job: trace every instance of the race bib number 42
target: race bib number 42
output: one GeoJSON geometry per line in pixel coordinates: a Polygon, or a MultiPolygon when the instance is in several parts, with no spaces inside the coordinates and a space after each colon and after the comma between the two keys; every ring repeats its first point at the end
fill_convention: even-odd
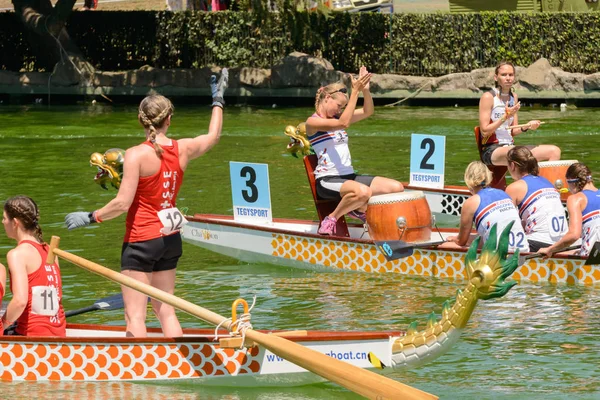
{"type": "Polygon", "coordinates": [[[34,286],[32,289],[32,302],[31,309],[33,314],[48,316],[54,316],[58,313],[59,307],[58,291],[56,287],[46,286],[34,286]]]}
{"type": "Polygon", "coordinates": [[[171,208],[165,209],[157,213],[158,216],[163,226],[159,232],[164,235],[169,235],[180,230],[184,225],[188,223],[187,219],[183,215],[175,206],[171,208]]]}

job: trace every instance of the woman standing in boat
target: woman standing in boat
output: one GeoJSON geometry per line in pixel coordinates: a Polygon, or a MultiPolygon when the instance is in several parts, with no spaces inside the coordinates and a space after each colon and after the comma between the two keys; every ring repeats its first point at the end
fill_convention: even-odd
{"type": "MultiPolygon", "coordinates": [[[[512,91],[512,87],[515,81],[515,68],[512,63],[504,61],[496,66],[494,75],[495,87],[491,91],[484,93],[480,100],[479,107],[479,124],[482,147],[482,159],[486,165],[507,165],[507,153],[514,144],[513,137],[530,130],[536,130],[540,125],[540,120],[531,120],[524,127],[509,129],[510,126],[518,125],[518,113],[520,106],[517,94],[512,91]]],[[[559,147],[552,145],[531,145],[527,146],[538,161],[553,161],[560,160],[561,152],[559,147]]]]}
{"type": "MultiPolygon", "coordinates": [[[[510,222],[514,222],[509,235],[509,251],[514,253],[517,249],[521,252],[529,252],[529,246],[523,229],[521,225],[518,212],[511,199],[505,192],[488,186],[492,180],[492,175],[488,168],[480,161],[475,161],[470,163],[466,169],[464,177],[465,183],[473,195],[464,202],[461,212],[459,234],[448,238],[448,242],[463,247],[471,242],[471,231],[474,222],[478,234],[484,242],[488,239],[491,228],[496,224],[498,238],[503,230],[510,222]]],[[[440,248],[450,248],[451,246],[440,246],[440,248]]]]}
{"type": "MultiPolygon", "coordinates": [[[[123,167],[123,178],[117,196],[102,208],[92,212],[74,212],[65,216],[68,230],[112,219],[127,211],[126,230],[121,257],[121,268],[123,274],[172,294],[175,286],[175,270],[182,251],[182,243],[179,229],[187,222],[176,206],[177,195],[183,181],[184,172],[189,162],[201,156],[218,143],[222,131],[224,95],[228,80],[228,70],[223,68],[218,83],[215,76],[211,76],[211,87],[213,99],[212,112],[208,133],[197,137],[172,140],[166,136],[174,109],[172,104],[165,96],[151,94],[140,103],[138,119],[145,131],[146,141],[127,150],[123,167]]],[[[145,324],[147,303],[147,296],[123,285],[122,289],[125,306],[125,316],[128,336],[145,337],[147,333],[145,324]]],[[[161,324],[164,335],[168,337],[182,337],[182,330],[173,307],[152,299],[153,309],[161,324]]]]}
{"type": "Polygon", "coordinates": [[[339,200],[339,203],[334,211],[322,221],[317,233],[324,235],[331,235],[335,233],[337,219],[346,214],[366,222],[366,209],[370,196],[404,191],[402,184],[395,180],[377,176],[357,175],[352,166],[346,129],[353,123],[366,119],[374,113],[374,106],[369,87],[371,75],[365,67],[361,67],[358,78],[351,77],[352,83],[352,91],[349,97],[346,86],[339,82],[321,88],[317,91],[315,105],[316,112],[306,120],[307,136],[318,158],[318,164],[315,170],[316,186],[317,193],[321,198],[339,200]],[[363,92],[364,108],[356,109],[359,92],[363,92]]]}
{"type": "Polygon", "coordinates": [[[57,257],[51,265],[46,263],[49,247],[43,240],[41,228],[39,224],[39,211],[37,205],[31,198],[24,196],[17,196],[7,200],[4,205],[2,222],[6,233],[8,237],[17,241],[17,247],[9,251],[7,255],[10,278],[10,285],[13,296],[2,319],[2,326],[6,329],[15,322],[14,334],[25,336],[66,336],[66,323],[62,301],[62,282],[57,257]]]}
{"type": "Polygon", "coordinates": [[[538,176],[539,170],[537,161],[529,149],[524,146],[515,146],[507,153],[508,165],[508,170],[515,181],[506,188],[506,192],[518,209],[531,251],[535,252],[541,248],[550,246],[562,238],[567,231],[568,224],[564,208],[560,198],[560,194],[547,178],[538,176]]]}
{"type": "Polygon", "coordinates": [[[551,246],[540,249],[539,252],[545,255],[545,258],[549,258],[555,253],[573,244],[577,239],[581,238],[582,242],[579,252],[580,256],[588,256],[592,248],[596,242],[600,241],[600,194],[598,190],[594,185],[591,172],[588,167],[581,163],[575,163],[570,166],[566,172],[566,176],[569,189],[573,194],[568,197],[567,204],[567,208],[569,216],[569,228],[567,233],[557,242],[551,246]]]}

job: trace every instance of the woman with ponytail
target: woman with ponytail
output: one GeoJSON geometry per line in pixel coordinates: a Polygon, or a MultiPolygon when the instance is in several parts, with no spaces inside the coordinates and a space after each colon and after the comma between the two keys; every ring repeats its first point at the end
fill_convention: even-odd
{"type": "MultiPolygon", "coordinates": [[[[517,113],[521,106],[517,94],[513,92],[512,88],[515,81],[515,68],[513,64],[503,60],[497,66],[494,73],[495,87],[482,95],[479,105],[479,124],[482,147],[482,159],[486,165],[492,165],[503,166],[507,165],[507,153],[514,144],[513,137],[531,130],[535,130],[539,128],[541,122],[537,120],[531,120],[524,126],[520,128],[508,128],[519,124],[517,113]]],[[[529,145],[531,152],[538,161],[551,161],[560,160],[561,152],[560,148],[554,145],[529,145]]]]}
{"type": "MultiPolygon", "coordinates": [[[[176,206],[176,200],[188,162],[200,157],[218,143],[221,134],[223,118],[224,94],[228,81],[228,70],[223,68],[218,83],[215,75],[211,76],[212,104],[212,114],[207,134],[176,140],[170,139],[167,135],[174,109],[172,104],[166,97],[152,94],[141,101],[138,118],[145,131],[146,141],[127,150],[125,156],[122,182],[116,197],[102,208],[92,212],[74,212],[67,215],[65,219],[68,230],[113,219],[127,211],[126,230],[121,257],[121,269],[123,274],[172,294],[175,286],[175,269],[182,252],[182,241],[178,230],[186,222],[176,206]]],[[[122,287],[125,306],[125,317],[128,336],[145,337],[147,333],[145,324],[147,303],[147,296],[127,287],[122,287]]],[[[173,307],[152,299],[153,309],[161,324],[165,337],[182,337],[182,330],[173,307]]]]}
{"type": "Polygon", "coordinates": [[[508,170],[515,181],[506,188],[506,192],[518,209],[531,251],[535,252],[544,247],[550,246],[562,238],[567,231],[568,224],[564,208],[560,198],[560,194],[547,178],[538,176],[539,171],[538,162],[529,149],[525,146],[515,146],[507,153],[508,165],[508,170]]]}
{"type": "Polygon", "coordinates": [[[62,281],[57,257],[52,263],[46,263],[49,247],[43,240],[41,228],[39,224],[39,211],[37,205],[31,198],[24,196],[17,196],[7,200],[4,205],[2,222],[6,233],[8,237],[17,241],[17,247],[9,251],[7,255],[11,286],[12,296],[1,322],[4,330],[16,322],[16,327],[11,330],[11,334],[26,336],[66,336],[66,323],[62,301],[62,281]]]}
{"type": "Polygon", "coordinates": [[[544,254],[545,258],[549,258],[555,253],[571,245],[580,238],[582,242],[579,252],[580,256],[588,256],[595,243],[600,240],[600,194],[594,185],[590,169],[582,163],[574,163],[567,169],[566,176],[569,190],[573,194],[568,197],[567,204],[567,208],[569,216],[569,221],[568,232],[557,242],[551,246],[540,249],[538,252],[544,254]]]}
{"type": "Polygon", "coordinates": [[[365,223],[367,206],[370,196],[404,191],[403,185],[396,180],[377,176],[357,175],[353,169],[348,143],[348,135],[346,130],[351,124],[367,118],[374,113],[374,104],[369,88],[371,75],[365,67],[361,67],[358,78],[351,77],[352,83],[352,92],[348,95],[348,90],[343,83],[334,83],[321,88],[317,91],[315,103],[315,113],[306,120],[306,131],[310,142],[318,158],[318,164],[315,170],[316,190],[320,198],[340,201],[335,210],[323,220],[318,230],[320,235],[334,235],[337,219],[346,214],[365,223]],[[358,97],[362,91],[364,99],[364,108],[356,109],[358,97]]]}
{"type": "Polygon", "coordinates": [[[463,247],[470,244],[472,240],[471,232],[474,224],[478,234],[482,239],[482,243],[487,242],[492,226],[497,225],[496,233],[498,237],[509,223],[513,223],[509,236],[509,251],[513,252],[517,250],[521,252],[529,252],[529,246],[519,219],[518,211],[507,194],[503,191],[488,186],[492,180],[492,175],[488,168],[481,161],[474,161],[467,166],[464,176],[465,183],[473,195],[464,202],[461,212],[459,232],[458,236],[447,237],[448,244],[443,244],[440,248],[452,249],[458,246],[463,247]]]}

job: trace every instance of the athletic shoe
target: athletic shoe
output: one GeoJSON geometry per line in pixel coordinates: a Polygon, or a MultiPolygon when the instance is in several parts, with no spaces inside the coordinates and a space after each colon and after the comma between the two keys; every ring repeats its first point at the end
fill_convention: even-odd
{"type": "Polygon", "coordinates": [[[321,223],[321,224],[318,230],[318,233],[322,235],[331,235],[335,233],[336,231],[336,226],[337,220],[329,216],[326,216],[321,223]]]}
{"type": "Polygon", "coordinates": [[[349,217],[360,220],[364,225],[367,221],[367,218],[366,213],[355,210],[353,210],[346,214],[349,216],[349,217]]]}

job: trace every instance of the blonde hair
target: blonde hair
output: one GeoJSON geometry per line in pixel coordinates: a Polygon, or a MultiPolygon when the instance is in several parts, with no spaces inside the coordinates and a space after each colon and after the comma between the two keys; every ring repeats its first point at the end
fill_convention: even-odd
{"type": "Polygon", "coordinates": [[[154,94],[148,96],[141,101],[139,108],[139,114],[138,119],[143,126],[150,131],[150,135],[149,140],[153,145],[158,157],[162,157],[163,150],[160,145],[156,141],[156,128],[162,128],[168,117],[172,115],[174,111],[173,105],[169,99],[161,95],[154,94]]]}
{"type": "Polygon", "coordinates": [[[342,83],[335,83],[319,88],[316,94],[315,103],[315,109],[318,111],[320,105],[323,99],[328,95],[332,96],[339,93],[347,98],[347,87],[342,83]]]}
{"type": "Polygon", "coordinates": [[[474,189],[479,186],[483,187],[487,186],[491,183],[492,179],[492,174],[485,164],[480,161],[472,161],[467,167],[465,171],[464,178],[465,183],[470,190],[474,189]]]}
{"type": "Polygon", "coordinates": [[[4,204],[4,210],[10,219],[18,219],[21,223],[25,231],[29,233],[32,232],[33,236],[41,243],[44,243],[41,228],[39,224],[39,210],[36,203],[30,197],[24,196],[16,196],[8,199],[4,204]]]}

